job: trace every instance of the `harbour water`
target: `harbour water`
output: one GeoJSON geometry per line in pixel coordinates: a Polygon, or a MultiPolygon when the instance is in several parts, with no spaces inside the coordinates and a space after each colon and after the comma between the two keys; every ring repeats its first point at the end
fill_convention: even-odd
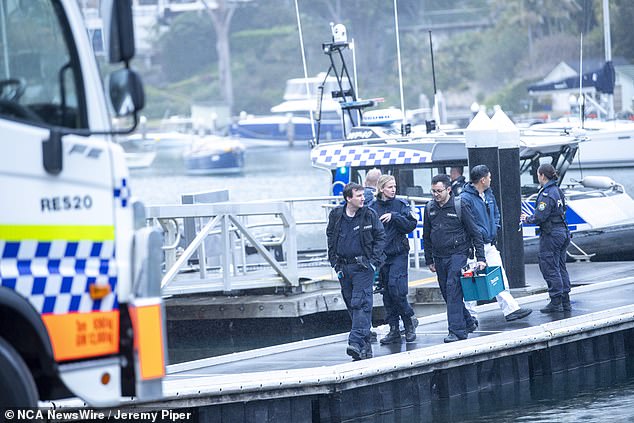
{"type": "MultiPolygon", "coordinates": [[[[525,386],[516,386],[511,396],[498,396],[496,392],[480,393],[467,400],[464,407],[465,399],[441,401],[431,412],[434,421],[460,422],[578,422],[601,422],[608,420],[615,422],[634,422],[634,367],[633,363],[605,363],[554,378],[539,380],[525,386]]],[[[287,148],[247,149],[244,172],[239,175],[186,176],[179,152],[160,152],[151,168],[131,172],[131,186],[134,195],[149,205],[180,203],[180,194],[225,189],[229,189],[231,201],[244,201],[329,195],[329,175],[325,172],[311,167],[308,148],[287,148]]],[[[607,175],[623,185],[628,192],[634,193],[634,169],[607,169],[578,172],[570,170],[563,182],[589,175],[607,175]]],[[[329,334],[327,327],[297,321],[294,330],[283,330],[284,335],[277,340],[281,343],[329,334]]],[[[265,346],[255,330],[241,331],[237,327],[234,350],[241,350],[265,346]]],[[[198,346],[190,344],[169,353],[172,360],[181,361],[198,346]]],[[[410,413],[404,412],[391,419],[363,420],[368,421],[414,421],[398,418],[410,413]]],[[[202,342],[213,343],[214,328],[210,327],[202,342]]],[[[341,325],[334,323],[329,328],[341,333],[341,325]]],[[[230,344],[226,350],[218,353],[232,353],[230,344]]]]}

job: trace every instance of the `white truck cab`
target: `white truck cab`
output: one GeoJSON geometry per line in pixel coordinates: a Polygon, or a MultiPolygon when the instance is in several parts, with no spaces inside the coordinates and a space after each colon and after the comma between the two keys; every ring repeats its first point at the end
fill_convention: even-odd
{"type": "Polygon", "coordinates": [[[102,0],[102,16],[110,61],[121,67],[108,75],[110,103],[106,99],[96,60],[76,0],[0,0],[0,196],[2,203],[0,210],[0,407],[37,405],[37,401],[77,396],[94,406],[115,405],[123,395],[146,399],[160,396],[165,364],[164,320],[160,291],[160,235],[144,226],[143,206],[132,198],[123,151],[113,140],[112,117],[128,117],[132,131],[144,102],[140,78],[127,66],[134,53],[130,0],[102,0]]]}

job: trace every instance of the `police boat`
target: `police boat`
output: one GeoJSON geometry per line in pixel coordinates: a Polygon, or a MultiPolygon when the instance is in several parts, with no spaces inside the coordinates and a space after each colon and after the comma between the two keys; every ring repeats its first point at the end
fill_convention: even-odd
{"type": "MultiPolygon", "coordinates": [[[[536,172],[540,163],[551,162],[559,172],[561,187],[567,198],[567,220],[573,239],[568,251],[571,258],[581,260],[604,260],[631,259],[634,255],[634,201],[621,185],[606,177],[587,176],[580,180],[562,182],[579,146],[586,139],[564,133],[557,135],[526,131],[520,136],[520,167],[522,186],[522,210],[530,213],[534,212],[536,198],[539,187],[536,172]]],[[[366,171],[377,167],[385,174],[391,174],[396,178],[398,195],[405,197],[412,203],[419,220],[418,228],[409,236],[414,251],[422,251],[422,220],[424,204],[432,198],[429,189],[433,175],[440,173],[449,174],[450,167],[461,166],[468,175],[467,151],[464,134],[460,132],[450,133],[433,132],[417,135],[401,136],[398,128],[391,126],[383,127],[359,126],[351,129],[348,140],[317,145],[311,151],[312,165],[331,173],[332,195],[340,195],[345,184],[349,182],[363,183],[366,171]]],[[[536,227],[532,225],[523,225],[526,263],[536,262],[539,245],[536,227]]]]}

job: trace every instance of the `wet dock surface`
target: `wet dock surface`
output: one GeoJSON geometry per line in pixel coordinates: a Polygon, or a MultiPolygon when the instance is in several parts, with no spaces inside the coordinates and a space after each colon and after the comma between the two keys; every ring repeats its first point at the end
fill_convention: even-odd
{"type": "MultiPolygon", "coordinates": [[[[373,343],[374,358],[435,346],[450,351],[458,346],[465,347],[475,338],[507,332],[510,340],[514,335],[513,331],[535,327],[563,319],[579,317],[592,313],[611,310],[634,303],[634,276],[630,276],[634,270],[634,262],[595,264],[580,263],[570,266],[571,276],[576,282],[595,283],[574,287],[571,296],[573,311],[568,313],[542,314],[539,309],[547,304],[547,293],[519,297],[515,295],[521,306],[533,308],[533,313],[525,319],[507,322],[496,302],[478,307],[478,318],[480,325],[477,331],[469,336],[468,340],[450,344],[443,344],[443,339],[447,334],[446,314],[442,313],[420,318],[416,342],[384,345],[373,343]]],[[[178,364],[169,367],[167,382],[178,384],[178,380],[209,376],[318,368],[348,363],[352,360],[346,355],[347,337],[346,333],[310,340],[178,364]]],[[[388,331],[387,326],[376,328],[379,339],[388,331]]],[[[534,269],[526,274],[534,279],[536,275],[534,269]]],[[[369,363],[373,360],[364,360],[358,363],[369,363]]],[[[527,289],[535,288],[532,283],[527,289]]]]}

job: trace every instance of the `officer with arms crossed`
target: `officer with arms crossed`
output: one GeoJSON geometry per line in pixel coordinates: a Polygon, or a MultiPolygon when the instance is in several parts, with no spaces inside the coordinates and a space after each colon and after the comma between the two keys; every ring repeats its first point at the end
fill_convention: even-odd
{"type": "Polygon", "coordinates": [[[460,219],[456,211],[455,199],[451,194],[451,183],[448,175],[440,174],[432,178],[432,190],[433,200],[429,202],[425,208],[423,233],[425,260],[431,271],[436,272],[441,292],[447,305],[447,314],[449,335],[443,339],[445,343],[466,339],[469,333],[473,332],[477,327],[477,322],[465,307],[460,279],[462,268],[466,265],[470,250],[473,246],[476,255],[478,268],[483,270],[486,266],[482,236],[473,220],[472,213],[467,210],[463,210],[460,219]]]}
{"type": "Polygon", "coordinates": [[[384,175],[379,178],[377,186],[377,199],[371,207],[375,210],[384,226],[386,234],[385,250],[386,260],[380,271],[380,279],[384,287],[382,291],[387,323],[391,326],[389,333],[379,341],[383,344],[401,342],[401,336],[399,328],[399,316],[402,320],[405,331],[406,342],[413,342],[416,338],[415,328],[418,324],[414,311],[407,300],[408,288],[409,244],[407,234],[413,231],[417,225],[417,220],[412,214],[409,204],[401,199],[396,199],[396,182],[394,177],[390,175],[384,175]]]}
{"type": "Polygon", "coordinates": [[[374,272],[382,265],[385,236],[384,228],[375,211],[364,206],[364,187],[355,183],[349,183],[344,187],[343,196],[345,203],[330,212],[326,231],[328,248],[328,258],[340,281],[342,296],[352,320],[352,327],[349,335],[346,353],[356,360],[372,358],[370,331],[372,316],[373,299],[372,295],[374,272]]]}
{"type": "Polygon", "coordinates": [[[554,167],[550,164],[544,163],[539,166],[537,173],[541,188],[537,196],[534,214],[530,216],[524,213],[521,216],[522,221],[540,226],[540,248],[538,256],[540,270],[548,286],[550,301],[548,305],[540,310],[543,313],[571,311],[571,306],[569,294],[571,288],[569,276],[566,267],[566,251],[570,241],[570,233],[565,219],[566,205],[565,197],[557,185],[558,176],[554,167]]]}
{"type": "MultiPolygon", "coordinates": [[[[511,321],[528,316],[533,311],[528,308],[521,308],[508,290],[509,284],[503,265],[500,253],[496,247],[497,232],[500,225],[500,213],[491,187],[491,174],[489,168],[485,165],[477,165],[472,168],[470,174],[470,183],[465,186],[460,197],[463,204],[468,206],[468,210],[472,212],[474,221],[483,238],[486,262],[490,266],[500,266],[503,278],[505,289],[495,297],[507,321],[511,321]]],[[[467,307],[472,311],[475,301],[467,303],[467,307]]]]}

